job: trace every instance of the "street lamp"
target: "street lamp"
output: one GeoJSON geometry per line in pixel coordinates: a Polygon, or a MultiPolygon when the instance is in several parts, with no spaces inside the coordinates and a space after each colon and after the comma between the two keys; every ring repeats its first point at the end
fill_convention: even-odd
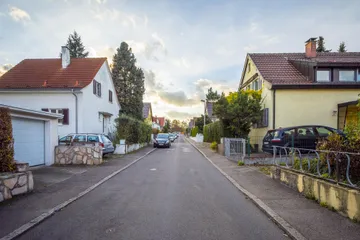
{"type": "Polygon", "coordinates": [[[205,128],[206,123],[205,119],[206,111],[206,100],[201,100],[201,102],[204,102],[204,122],[203,133],[205,128]]]}

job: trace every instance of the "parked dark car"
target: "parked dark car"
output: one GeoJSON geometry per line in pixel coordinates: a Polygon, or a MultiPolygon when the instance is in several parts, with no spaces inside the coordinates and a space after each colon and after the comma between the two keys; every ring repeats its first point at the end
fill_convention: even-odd
{"type": "Polygon", "coordinates": [[[159,147],[165,147],[170,148],[171,146],[170,135],[167,133],[159,133],[154,140],[154,145],[153,143],[154,148],[159,147]]]}
{"type": "MultiPolygon", "coordinates": [[[[295,148],[308,149],[316,149],[316,146],[319,141],[325,139],[332,133],[336,133],[345,137],[345,134],[341,131],[330,127],[318,125],[308,125],[304,126],[300,126],[281,128],[268,131],[263,140],[262,150],[265,152],[273,153],[273,146],[292,147],[292,141],[295,148]]],[[[280,148],[278,148],[277,153],[279,152],[280,148]]]]}
{"type": "Polygon", "coordinates": [[[170,133],[169,136],[170,141],[173,142],[174,142],[177,137],[175,133],[170,133]]]}

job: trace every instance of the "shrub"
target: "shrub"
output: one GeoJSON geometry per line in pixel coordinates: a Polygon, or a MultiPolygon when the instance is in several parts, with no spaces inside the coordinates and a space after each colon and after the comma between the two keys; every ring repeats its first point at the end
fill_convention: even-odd
{"type": "Polygon", "coordinates": [[[150,140],[151,135],[152,131],[151,125],[145,122],[128,116],[123,114],[121,114],[116,120],[116,139],[117,143],[120,139],[125,139],[127,144],[132,144],[149,142],[150,140]]]}
{"type": "Polygon", "coordinates": [[[199,131],[198,127],[197,126],[191,129],[191,135],[192,137],[196,137],[196,136],[199,131]]]}
{"type": "Polygon", "coordinates": [[[14,158],[14,148],[13,144],[12,127],[11,119],[9,111],[7,108],[0,108],[0,172],[10,172],[15,170],[16,168],[14,158]]]}
{"type": "Polygon", "coordinates": [[[211,142],[215,141],[220,144],[220,140],[223,136],[224,138],[224,129],[223,125],[221,121],[216,121],[216,122],[205,125],[204,132],[204,142],[211,142]]]}
{"type": "Polygon", "coordinates": [[[215,141],[211,143],[210,148],[215,151],[215,149],[216,151],[218,147],[218,143],[215,141]]]}

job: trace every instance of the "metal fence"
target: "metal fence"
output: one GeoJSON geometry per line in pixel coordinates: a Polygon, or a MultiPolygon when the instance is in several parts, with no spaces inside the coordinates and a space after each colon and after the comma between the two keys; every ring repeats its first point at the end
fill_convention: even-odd
{"type": "Polygon", "coordinates": [[[338,184],[344,185],[360,189],[360,153],[340,152],[336,151],[318,150],[301,148],[273,146],[273,163],[279,166],[279,165],[311,174],[317,177],[323,178],[338,184]]]}
{"type": "Polygon", "coordinates": [[[238,138],[224,138],[225,156],[230,159],[233,160],[237,161],[240,160],[244,161],[244,160],[246,153],[246,139],[238,138]]]}

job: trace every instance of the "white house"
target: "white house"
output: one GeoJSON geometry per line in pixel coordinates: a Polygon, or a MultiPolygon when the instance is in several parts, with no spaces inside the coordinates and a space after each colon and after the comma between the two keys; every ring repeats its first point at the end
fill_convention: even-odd
{"type": "Polygon", "coordinates": [[[51,59],[25,59],[0,77],[0,104],[10,105],[23,108],[46,111],[52,113],[63,114],[63,118],[58,120],[58,135],[61,137],[70,133],[110,133],[114,131],[114,121],[118,114],[120,109],[120,105],[117,98],[108,63],[106,58],[70,58],[68,47],[62,47],[62,54],[61,58],[51,59]]]}
{"type": "Polygon", "coordinates": [[[58,120],[64,117],[61,115],[42,111],[38,111],[5,105],[0,104],[0,108],[7,108],[10,112],[12,124],[12,130],[14,142],[14,160],[21,162],[27,162],[30,166],[43,165],[52,165],[54,162],[54,149],[58,142],[58,120]]]}

